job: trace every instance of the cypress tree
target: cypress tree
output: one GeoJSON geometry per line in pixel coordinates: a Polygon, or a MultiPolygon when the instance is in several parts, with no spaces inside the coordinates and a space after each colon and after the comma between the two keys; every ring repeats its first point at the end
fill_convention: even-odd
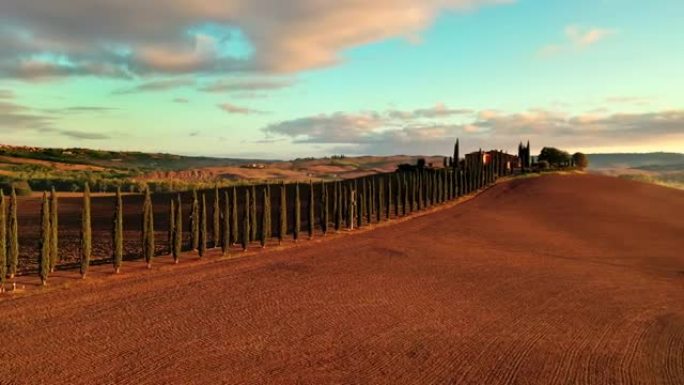
{"type": "Polygon", "coordinates": [[[371,224],[375,216],[375,195],[376,193],[375,188],[374,177],[370,176],[368,180],[367,202],[367,206],[366,219],[368,224],[371,224]]]}
{"type": "Polygon", "coordinates": [[[345,186],[346,206],[346,216],[347,214],[346,224],[348,229],[353,229],[354,220],[355,196],[355,191],[351,188],[351,184],[347,183],[345,186]]]}
{"type": "Polygon", "coordinates": [[[310,179],[309,188],[309,193],[308,216],[308,233],[309,239],[313,239],[315,224],[315,201],[314,186],[312,181],[310,179]]]}
{"type": "Polygon", "coordinates": [[[45,286],[48,278],[50,267],[50,246],[51,242],[50,217],[50,204],[48,200],[47,193],[44,192],[42,197],[41,216],[41,235],[40,248],[39,269],[39,273],[42,285],[45,286]]]}
{"type": "Polygon", "coordinates": [[[19,254],[18,224],[17,207],[18,203],[14,186],[12,188],[10,197],[9,212],[9,230],[8,271],[9,277],[10,279],[14,278],[17,270],[19,254]]]}
{"type": "Polygon", "coordinates": [[[261,246],[263,249],[266,245],[269,236],[271,223],[270,218],[270,198],[268,188],[268,186],[264,186],[262,194],[263,198],[262,207],[262,224],[261,228],[260,239],[261,246]]]}
{"type": "Polygon", "coordinates": [[[365,211],[365,189],[362,187],[366,184],[364,182],[361,188],[357,190],[357,194],[356,201],[357,205],[356,209],[357,215],[357,227],[360,228],[363,226],[363,218],[365,211]]]}
{"type": "Polygon", "coordinates": [[[300,192],[299,183],[295,183],[295,198],[294,215],[294,219],[293,238],[296,242],[298,240],[301,223],[301,213],[300,192]]]}
{"type": "Polygon", "coordinates": [[[403,197],[404,201],[403,202],[403,214],[406,215],[408,214],[409,199],[408,188],[407,177],[405,172],[402,176],[403,192],[404,190],[403,197]]]}
{"type": "Polygon", "coordinates": [[[285,237],[287,233],[287,198],[286,187],[284,183],[285,182],[281,182],[280,189],[280,206],[279,223],[279,227],[278,236],[279,244],[281,244],[285,237]]]}
{"type": "Polygon", "coordinates": [[[321,190],[320,197],[320,207],[321,207],[319,215],[320,223],[320,227],[323,235],[327,235],[328,212],[328,203],[327,190],[325,182],[320,182],[320,189],[321,190]]]}
{"type": "Polygon", "coordinates": [[[51,229],[50,238],[50,272],[54,272],[56,265],[59,260],[58,233],[58,205],[57,196],[53,185],[51,189],[50,198],[50,231],[51,229]]]}
{"type": "Polygon", "coordinates": [[[423,174],[422,172],[418,172],[416,176],[417,201],[417,208],[418,210],[422,210],[424,203],[423,185],[424,181],[423,174]]]}
{"type": "Polygon", "coordinates": [[[5,290],[5,281],[7,273],[6,234],[6,206],[4,196],[2,189],[0,189],[0,293],[3,293],[5,290]]]}
{"type": "Polygon", "coordinates": [[[416,197],[416,176],[415,172],[412,172],[409,176],[409,182],[411,198],[410,199],[410,211],[412,212],[416,211],[417,206],[416,197]]]}
{"type": "Polygon", "coordinates": [[[366,208],[365,212],[366,216],[366,222],[370,225],[372,222],[374,210],[374,207],[373,200],[374,202],[373,179],[369,177],[367,185],[367,189],[363,192],[366,196],[366,208]]]}
{"type": "Polygon", "coordinates": [[[459,169],[459,140],[458,137],[454,146],[453,162],[454,166],[455,169],[459,169]]]}
{"type": "Polygon", "coordinates": [[[239,240],[238,214],[237,193],[237,188],[234,186],[232,189],[231,220],[232,224],[231,229],[231,239],[233,244],[237,244],[239,240]]]}
{"type": "Polygon", "coordinates": [[[220,229],[220,199],[218,186],[216,185],[214,189],[214,193],[213,212],[212,211],[213,219],[213,224],[212,228],[213,232],[213,247],[218,248],[221,244],[220,240],[221,236],[220,229]]]}
{"type": "Polygon", "coordinates": [[[175,227],[175,202],[173,198],[170,198],[169,212],[168,231],[167,238],[168,244],[168,248],[170,255],[173,251],[175,227]]]}
{"type": "Polygon", "coordinates": [[[178,263],[182,251],[183,237],[183,222],[182,201],[181,194],[177,194],[176,208],[175,221],[173,241],[174,242],[172,255],[173,254],[174,263],[178,263]]]}
{"type": "Polygon", "coordinates": [[[340,186],[341,188],[340,182],[333,182],[333,188],[334,196],[333,194],[334,206],[334,211],[333,209],[334,216],[334,227],[336,232],[340,230],[341,226],[341,222],[342,212],[341,208],[342,204],[340,186]]]}
{"type": "Polygon", "coordinates": [[[242,246],[244,252],[247,250],[250,240],[249,241],[251,232],[250,225],[251,224],[250,219],[250,192],[249,188],[245,188],[245,199],[243,221],[242,246]]]}
{"type": "Polygon", "coordinates": [[[382,216],[384,213],[384,183],[382,178],[380,178],[377,182],[377,195],[376,199],[378,204],[378,208],[376,214],[376,220],[378,223],[382,221],[382,216]]]}
{"type": "Polygon", "coordinates": [[[155,252],[155,244],[154,221],[153,207],[150,190],[148,187],[145,192],[144,214],[144,218],[143,222],[144,226],[143,237],[143,255],[148,269],[151,268],[152,262],[155,252]]]}
{"type": "Polygon", "coordinates": [[[198,253],[200,258],[206,254],[207,245],[208,241],[207,224],[207,209],[206,196],[203,192],[201,199],[200,218],[199,248],[198,253]]]}
{"type": "Polygon", "coordinates": [[[393,198],[392,185],[392,175],[394,174],[388,174],[386,178],[385,179],[387,183],[386,205],[385,210],[386,208],[386,213],[385,213],[387,221],[388,220],[390,220],[391,216],[392,196],[393,198]]]}
{"type": "Polygon", "coordinates": [[[439,194],[438,176],[437,172],[434,171],[430,174],[432,174],[432,204],[435,205],[439,202],[439,198],[438,194],[439,194]]]}
{"type": "Polygon", "coordinates": [[[80,272],[83,279],[85,278],[90,263],[91,251],[91,239],[92,241],[91,227],[90,192],[89,184],[86,181],[83,196],[82,218],[81,241],[81,251],[80,272]]]}
{"type": "Polygon", "coordinates": [[[141,231],[141,254],[146,261],[146,255],[147,239],[149,236],[147,232],[148,231],[149,207],[149,203],[147,199],[149,188],[146,188],[143,198],[142,224],[141,231]]]}
{"type": "Polygon", "coordinates": [[[200,219],[198,194],[196,189],[192,190],[193,199],[191,209],[191,250],[197,250],[199,246],[199,226],[200,219]]]}
{"type": "Polygon", "coordinates": [[[113,251],[112,255],[113,261],[113,266],[115,273],[119,273],[120,267],[122,263],[123,255],[123,212],[121,191],[120,187],[117,187],[115,202],[115,211],[113,221],[112,242],[113,240],[113,251]]]}
{"type": "Polygon", "coordinates": [[[250,205],[249,203],[250,211],[250,222],[251,220],[250,227],[251,230],[250,235],[250,242],[256,241],[258,234],[258,228],[257,205],[257,197],[256,186],[252,184],[251,189],[250,198],[250,205]]]}
{"type": "Polygon", "coordinates": [[[223,221],[223,225],[221,241],[222,254],[226,255],[228,252],[231,240],[231,234],[230,197],[228,191],[224,191],[224,202],[223,221]]]}
{"type": "Polygon", "coordinates": [[[396,190],[394,198],[394,205],[395,217],[399,217],[400,216],[400,212],[401,194],[401,189],[400,178],[399,173],[395,173],[394,176],[395,176],[395,180],[396,190]]]}

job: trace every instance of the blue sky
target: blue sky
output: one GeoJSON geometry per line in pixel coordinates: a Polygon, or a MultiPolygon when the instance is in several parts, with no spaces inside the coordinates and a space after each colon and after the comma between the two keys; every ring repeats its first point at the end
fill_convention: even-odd
{"type": "Polygon", "coordinates": [[[467,151],[481,147],[514,150],[520,140],[531,140],[535,151],[548,144],[574,151],[684,151],[684,84],[683,1],[584,0],[564,1],[420,0],[336,1],[206,0],[201,7],[186,0],[53,0],[5,0],[0,8],[0,117],[0,131],[6,144],[154,151],[217,156],[283,158],[335,154],[446,154],[457,136],[467,151]]]}

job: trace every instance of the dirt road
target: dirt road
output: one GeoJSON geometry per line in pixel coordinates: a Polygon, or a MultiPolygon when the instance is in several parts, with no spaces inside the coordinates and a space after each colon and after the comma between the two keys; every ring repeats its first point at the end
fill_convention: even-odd
{"type": "Polygon", "coordinates": [[[67,288],[0,300],[0,335],[4,341],[0,358],[0,384],[538,384],[684,384],[684,192],[599,176],[551,176],[501,183],[469,202],[392,226],[279,251],[268,251],[255,257],[129,273],[87,282],[76,281],[67,288]]]}

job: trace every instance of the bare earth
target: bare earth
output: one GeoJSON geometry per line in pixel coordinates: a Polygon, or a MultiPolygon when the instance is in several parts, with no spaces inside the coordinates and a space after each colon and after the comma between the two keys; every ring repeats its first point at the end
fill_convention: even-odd
{"type": "Polygon", "coordinates": [[[684,384],[684,191],[598,176],[548,176],[501,183],[471,201],[393,225],[318,242],[305,242],[284,250],[268,250],[251,257],[205,263],[183,263],[146,272],[136,268],[115,278],[109,275],[83,282],[74,279],[69,287],[13,297],[7,294],[0,301],[0,333],[3,343],[0,365],[0,384],[486,384],[684,384]]]}

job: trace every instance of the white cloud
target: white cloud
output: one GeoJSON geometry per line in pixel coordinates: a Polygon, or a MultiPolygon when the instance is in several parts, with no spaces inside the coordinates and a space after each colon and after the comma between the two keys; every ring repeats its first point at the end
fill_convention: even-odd
{"type": "Polygon", "coordinates": [[[253,109],[232,104],[228,103],[218,104],[219,108],[224,111],[231,114],[241,114],[245,115],[254,114],[263,114],[266,112],[259,110],[253,109]]]}
{"type": "Polygon", "coordinates": [[[572,51],[577,51],[596,44],[609,37],[617,34],[617,31],[613,29],[594,27],[587,28],[576,25],[570,25],[565,27],[564,33],[566,41],[562,43],[554,43],[544,46],[538,50],[537,55],[542,58],[547,57],[554,56],[563,52],[572,51]]]}
{"type": "Polygon", "coordinates": [[[684,133],[684,110],[671,110],[646,113],[597,113],[572,115],[541,109],[534,109],[518,113],[506,113],[494,110],[483,110],[456,121],[441,120],[428,122],[416,117],[409,110],[401,115],[396,112],[368,112],[352,114],[339,112],[334,114],[320,115],[279,122],[266,126],[263,130],[268,137],[286,137],[297,143],[336,145],[335,150],[347,153],[380,154],[424,154],[447,153],[454,138],[459,136],[471,148],[510,148],[521,140],[531,140],[535,143],[573,148],[633,144],[647,139],[651,140],[684,133]]]}
{"type": "Polygon", "coordinates": [[[393,37],[403,37],[413,40],[444,10],[465,10],[491,4],[509,3],[514,0],[378,0],[374,1],[342,0],[325,2],[306,0],[205,0],[199,1],[175,0],[4,0],[0,4],[0,41],[0,76],[29,78],[39,76],[91,75],[124,77],[145,74],[220,73],[235,71],[257,71],[267,73],[290,73],[333,65],[341,61],[340,52],[352,47],[393,37]],[[239,30],[253,50],[253,55],[245,57],[224,50],[229,36],[216,31],[239,30]],[[216,26],[212,32],[204,32],[202,26],[216,26]]]}

